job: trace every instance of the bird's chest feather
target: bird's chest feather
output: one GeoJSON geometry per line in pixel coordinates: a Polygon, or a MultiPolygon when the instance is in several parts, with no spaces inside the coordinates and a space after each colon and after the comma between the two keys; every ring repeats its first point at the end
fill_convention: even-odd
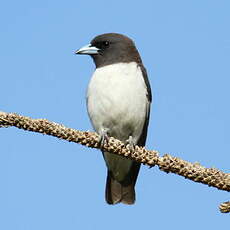
{"type": "Polygon", "coordinates": [[[129,129],[129,126],[142,125],[143,121],[145,118],[147,102],[146,93],[146,88],[141,70],[134,61],[133,63],[120,63],[98,68],[93,75],[89,84],[87,95],[87,100],[88,112],[95,129],[98,131],[101,127],[117,129],[129,129]]]}

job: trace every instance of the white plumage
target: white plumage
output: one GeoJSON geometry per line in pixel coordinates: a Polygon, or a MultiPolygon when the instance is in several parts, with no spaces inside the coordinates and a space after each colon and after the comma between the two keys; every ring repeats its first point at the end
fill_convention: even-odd
{"type": "Polygon", "coordinates": [[[147,97],[147,89],[143,78],[141,69],[135,61],[130,63],[121,63],[113,64],[102,67],[96,69],[89,83],[87,94],[87,105],[90,118],[95,130],[99,133],[102,133],[103,129],[108,131],[109,135],[124,141],[128,139],[130,135],[133,137],[133,142],[136,144],[142,132],[146,117],[146,111],[148,110],[149,104],[147,97]]]}

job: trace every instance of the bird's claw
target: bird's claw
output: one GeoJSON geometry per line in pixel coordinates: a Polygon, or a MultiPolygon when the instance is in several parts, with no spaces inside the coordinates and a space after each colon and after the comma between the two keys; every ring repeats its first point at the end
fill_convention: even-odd
{"type": "Polygon", "coordinates": [[[130,135],[128,141],[127,139],[125,143],[127,147],[128,144],[129,149],[131,152],[132,154],[135,150],[135,144],[133,140],[133,137],[131,136],[130,135]]]}
{"type": "Polygon", "coordinates": [[[99,140],[98,141],[101,148],[103,148],[106,143],[108,143],[109,139],[109,137],[107,133],[108,130],[106,129],[102,129],[99,134],[99,140]]]}

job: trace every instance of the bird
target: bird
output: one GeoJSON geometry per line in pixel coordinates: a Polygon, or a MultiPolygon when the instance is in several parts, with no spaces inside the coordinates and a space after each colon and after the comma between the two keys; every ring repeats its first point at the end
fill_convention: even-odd
{"type": "MultiPolygon", "coordinates": [[[[134,150],[135,145],[141,146],[145,146],[150,115],[150,108],[152,100],[152,96],[151,89],[146,70],[143,64],[139,53],[132,39],[122,34],[116,33],[106,33],[97,36],[91,40],[90,44],[84,46],[76,51],[75,54],[90,55],[95,63],[96,68],[89,82],[86,98],[88,114],[93,127],[100,137],[99,139],[103,145],[109,137],[113,137],[125,143],[130,146],[130,150],[134,150]]],[[[107,168],[107,174],[105,194],[105,199],[108,204],[114,204],[121,203],[130,205],[135,203],[135,186],[140,167],[140,163],[134,161],[118,155],[104,151],[102,151],[107,168]]]]}

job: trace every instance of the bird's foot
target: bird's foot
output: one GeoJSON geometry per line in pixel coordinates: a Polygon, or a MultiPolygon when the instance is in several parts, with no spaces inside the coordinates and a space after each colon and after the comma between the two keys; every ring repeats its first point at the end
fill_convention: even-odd
{"type": "Polygon", "coordinates": [[[126,145],[126,147],[127,145],[132,154],[135,150],[135,144],[132,136],[129,136],[129,137],[128,141],[127,139],[125,143],[126,145]]]}
{"type": "Polygon", "coordinates": [[[108,131],[108,129],[101,129],[101,131],[99,133],[99,141],[98,139],[100,147],[103,148],[106,143],[108,143],[109,139],[109,137],[107,133],[108,131]]]}

